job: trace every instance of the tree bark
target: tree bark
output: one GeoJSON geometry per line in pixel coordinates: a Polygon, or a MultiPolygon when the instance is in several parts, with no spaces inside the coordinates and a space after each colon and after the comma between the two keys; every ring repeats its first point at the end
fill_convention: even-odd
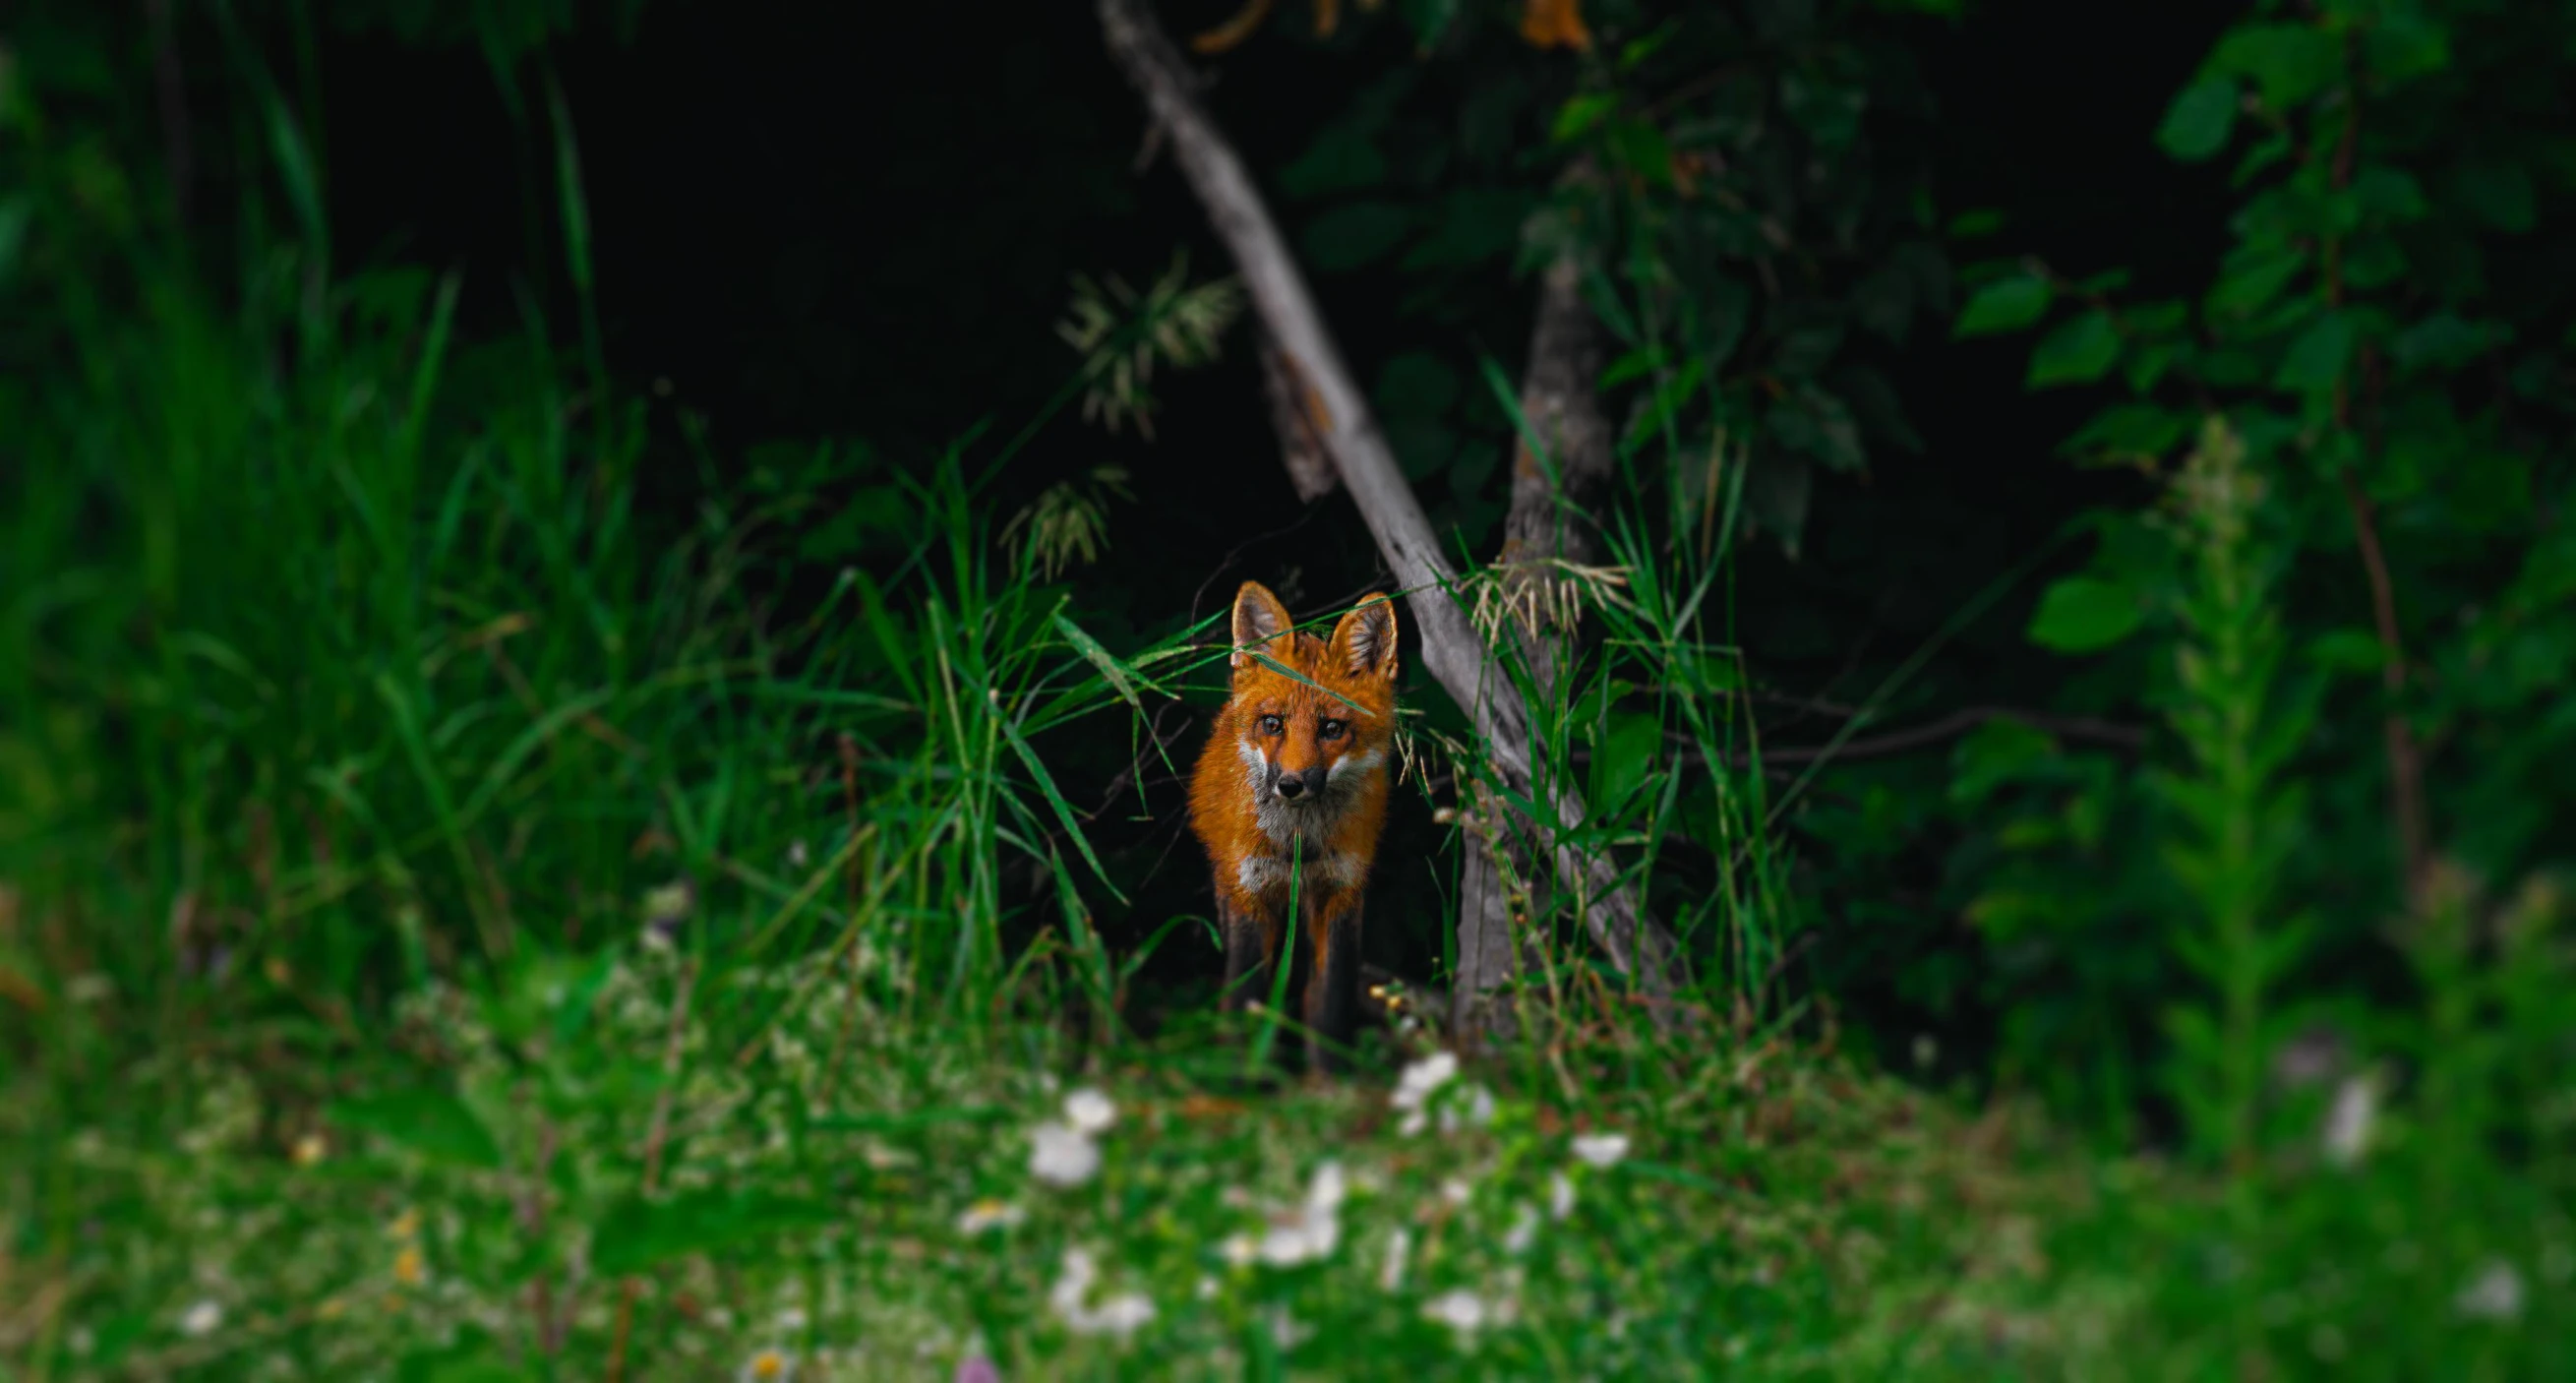
{"type": "Polygon", "coordinates": [[[1284,466],[1300,501],[1310,503],[1331,493],[1339,482],[1322,438],[1317,433],[1300,384],[1280,350],[1266,330],[1255,327],[1265,396],[1269,404],[1274,431],[1279,438],[1284,466]]]}
{"type": "MultiPolygon", "coordinates": [[[[1543,698],[1553,694],[1574,628],[1543,622],[1560,607],[1545,594],[1562,576],[1549,565],[1552,559],[1583,565],[1595,557],[1592,532],[1576,519],[1600,493],[1612,468],[1611,428],[1601,412],[1594,382],[1601,372],[1601,328],[1581,294],[1582,267],[1570,248],[1560,252],[1543,270],[1518,407],[1528,432],[1515,445],[1511,497],[1499,562],[1522,616],[1513,632],[1535,688],[1543,698]]],[[[1469,807],[1470,846],[1463,866],[1457,936],[1458,976],[1452,995],[1452,1027],[1463,1033],[1501,1034],[1513,1015],[1494,999],[1519,967],[1514,901],[1502,870],[1507,866],[1527,880],[1532,824],[1483,793],[1469,807]]]]}
{"type": "MultiPolygon", "coordinates": [[[[1106,48],[1167,133],[1176,160],[1231,257],[1324,446],[1406,596],[1428,671],[1471,716],[1500,779],[1518,790],[1530,790],[1534,780],[1527,708],[1490,657],[1457,593],[1456,582],[1430,526],[1245,166],[1198,99],[1189,70],[1143,0],[1097,0],[1106,48]]],[[[1584,856],[1559,842],[1554,832],[1580,827],[1586,812],[1578,792],[1551,782],[1535,798],[1553,821],[1537,823],[1562,877],[1583,880],[1585,929],[1615,965],[1650,1001],[1668,996],[1682,979],[1679,950],[1669,932],[1643,914],[1609,858],[1584,856]]],[[[1659,1024],[1678,1016],[1675,1005],[1653,1004],[1659,1024]]]]}

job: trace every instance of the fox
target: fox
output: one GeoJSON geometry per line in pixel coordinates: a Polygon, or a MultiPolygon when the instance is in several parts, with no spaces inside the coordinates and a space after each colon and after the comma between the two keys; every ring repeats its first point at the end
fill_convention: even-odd
{"type": "Polygon", "coordinates": [[[1327,639],[1295,629],[1281,600],[1258,582],[1246,581],[1232,603],[1231,690],[1193,772],[1189,820],[1209,859],[1225,961],[1220,1006],[1230,1011],[1266,997],[1292,925],[1309,968],[1303,999],[1309,1068],[1339,1071],[1359,1017],[1362,901],[1385,822],[1395,727],[1398,624],[1392,599],[1382,594],[1366,598],[1340,618],[1327,639]],[[1284,676],[1262,659],[1295,672],[1284,676]]]}

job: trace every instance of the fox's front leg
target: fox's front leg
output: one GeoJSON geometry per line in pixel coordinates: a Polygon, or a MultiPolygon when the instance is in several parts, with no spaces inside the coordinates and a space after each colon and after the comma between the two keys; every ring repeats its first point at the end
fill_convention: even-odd
{"type": "Polygon", "coordinates": [[[1218,898],[1218,916],[1225,953],[1225,976],[1220,995],[1221,1009],[1239,1011],[1247,1002],[1266,1001],[1271,990],[1281,928],[1258,911],[1235,906],[1220,890],[1218,898]]]}
{"type": "Polygon", "coordinates": [[[1353,892],[1316,900],[1307,917],[1306,933],[1311,947],[1312,966],[1304,999],[1310,1069],[1335,1073],[1346,1069],[1359,1015],[1362,910],[1360,894],[1353,892]]]}

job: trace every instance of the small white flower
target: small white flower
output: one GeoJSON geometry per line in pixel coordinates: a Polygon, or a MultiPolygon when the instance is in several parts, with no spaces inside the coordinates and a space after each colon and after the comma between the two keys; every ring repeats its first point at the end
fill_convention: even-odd
{"type": "Polygon", "coordinates": [[[1339,1159],[1328,1158],[1318,1164],[1310,1181],[1307,1203],[1311,1209],[1328,1212],[1338,1209],[1347,1196],[1351,1180],[1339,1159]]]}
{"type": "Polygon", "coordinates": [[[1562,1171],[1551,1172],[1549,1192],[1550,1217],[1555,1220],[1563,1221],[1570,1215],[1575,1203],[1575,1192],[1571,1179],[1562,1171]]]}
{"type": "Polygon", "coordinates": [[[2520,1274],[2509,1262],[2497,1258],[2488,1260],[2455,1297],[2454,1307],[2461,1315],[2475,1319],[2510,1321],[2519,1319],[2524,1308],[2525,1290],[2520,1274]]]}
{"type": "Polygon", "coordinates": [[[1026,1212],[1019,1205],[987,1197],[974,1203],[958,1218],[957,1229],[960,1234],[972,1236],[994,1229],[1014,1228],[1025,1220],[1026,1212]]]}
{"type": "Polygon", "coordinates": [[[1473,1293],[1463,1289],[1453,1289],[1426,1302],[1422,1309],[1424,1317],[1446,1324],[1461,1335],[1471,1335],[1485,1324],[1489,1315],[1486,1303],[1473,1293]]]}
{"type": "Polygon", "coordinates": [[[1439,1195],[1443,1202],[1452,1207],[1464,1206],[1471,1197],[1472,1185],[1463,1178],[1453,1176],[1444,1179],[1439,1186],[1439,1195]]]}
{"type": "Polygon", "coordinates": [[[1150,1299],[1140,1293],[1129,1292],[1110,1297],[1090,1312],[1087,1321],[1076,1326],[1079,1333],[1112,1335],[1123,1339],[1140,1329],[1154,1318],[1155,1309],[1150,1299]]]}
{"type": "Polygon", "coordinates": [[[1400,1289],[1406,1275],[1411,1245],[1411,1234],[1407,1229],[1400,1227],[1393,1232],[1388,1241],[1377,1279],[1378,1286],[1382,1291],[1393,1292],[1400,1289]]]}
{"type": "Polygon", "coordinates": [[[1229,1266],[1238,1269],[1250,1266],[1259,1255],[1259,1244],[1249,1233],[1235,1232],[1221,1242],[1218,1250],[1221,1257],[1229,1266]]]}
{"type": "Polygon", "coordinates": [[[222,1307],[210,1298],[195,1303],[186,1310],[179,1322],[180,1328],[184,1334],[194,1337],[202,1337],[211,1333],[221,1325],[223,1317],[222,1307]]]}
{"type": "Polygon", "coordinates": [[[794,1334],[803,1332],[807,1328],[808,1320],[807,1313],[799,1306],[787,1306],[780,1311],[777,1318],[777,1326],[783,1333],[794,1334]]]}
{"type": "Polygon", "coordinates": [[[1537,1211],[1526,1203],[1517,1207],[1514,1222],[1506,1234],[1503,1243],[1506,1254],[1516,1257],[1526,1252],[1534,1240],[1540,1223],[1537,1211]]]}
{"type": "Polygon", "coordinates": [[[1491,1091],[1481,1084],[1463,1086],[1461,1095],[1454,1097],[1440,1110],[1438,1123],[1443,1134],[1453,1132],[1460,1126],[1478,1128],[1490,1125],[1494,1116],[1495,1104],[1491,1091]]]}
{"type": "Polygon", "coordinates": [[[1088,1250],[1078,1247],[1066,1247],[1061,1255],[1059,1277],[1050,1290],[1050,1303],[1059,1315],[1069,1316],[1079,1311],[1097,1275],[1097,1266],[1088,1250]]]}
{"type": "Polygon", "coordinates": [[[800,838],[791,842],[788,852],[788,862],[792,869],[802,870],[807,866],[809,855],[807,842],[800,838]]]}
{"type": "Polygon", "coordinates": [[[795,1364],[793,1357],[774,1346],[757,1351],[747,1359],[737,1375],[739,1383],[790,1383],[794,1376],[795,1364]]]}
{"type": "Polygon", "coordinates": [[[2349,1167],[2357,1163],[2367,1150],[2377,1120],[2377,1083],[2366,1074],[2347,1075],[2339,1084],[2327,1117],[2321,1140],[2326,1160],[2337,1167],[2349,1167]]]}
{"type": "Polygon", "coordinates": [[[1197,1281],[1195,1292],[1197,1299],[1203,1302],[1215,1301],[1220,1292],[1220,1285],[1213,1276],[1203,1275],[1197,1281]]]}
{"type": "Polygon", "coordinates": [[[1275,1217],[1257,1248],[1259,1259],[1275,1266],[1291,1266],[1328,1257],[1338,1244],[1338,1210],[1347,1195],[1348,1180],[1340,1161],[1328,1158],[1315,1169],[1304,1203],[1294,1211],[1275,1217]]]}
{"type": "Polygon", "coordinates": [[[1029,1167],[1032,1176],[1049,1185],[1068,1188],[1084,1184],[1097,1174],[1101,1164],[1099,1148],[1086,1134],[1070,1126],[1051,1122],[1038,1125],[1032,1132],[1032,1149],[1029,1167]]]}
{"type": "Polygon", "coordinates": [[[1066,1122],[1077,1131],[1087,1136],[1096,1136],[1105,1131],[1116,1118],[1115,1104],[1104,1094],[1096,1089],[1085,1087],[1068,1092],[1063,1103],[1066,1122]]]}
{"type": "Polygon", "coordinates": [[[1075,1334],[1110,1335],[1124,1339],[1150,1321],[1156,1313],[1151,1301],[1139,1293],[1118,1294],[1093,1307],[1085,1302],[1097,1277],[1097,1265],[1087,1250],[1071,1246],[1064,1251],[1059,1278],[1050,1291],[1050,1305],[1075,1334]]]}
{"type": "Polygon", "coordinates": [[[1425,1106],[1431,1094],[1455,1077],[1460,1065],[1454,1053],[1443,1050],[1408,1064],[1400,1074],[1397,1087],[1390,1097],[1390,1106],[1406,1115],[1400,1122],[1400,1131],[1407,1136],[1419,1133],[1425,1125],[1425,1106]]]}
{"type": "Polygon", "coordinates": [[[1594,1168],[1605,1169],[1615,1165],[1627,1155],[1631,1142],[1625,1133],[1613,1133],[1578,1136],[1572,1140],[1571,1150],[1576,1159],[1594,1168]]]}

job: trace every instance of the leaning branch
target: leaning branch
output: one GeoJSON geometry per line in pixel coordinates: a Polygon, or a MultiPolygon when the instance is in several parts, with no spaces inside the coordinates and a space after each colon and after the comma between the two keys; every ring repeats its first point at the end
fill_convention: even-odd
{"type": "MultiPolygon", "coordinates": [[[[1407,597],[1429,672],[1472,717],[1500,776],[1518,791],[1534,785],[1527,709],[1511,683],[1494,666],[1457,592],[1457,581],[1291,255],[1246,168],[1198,98],[1189,70],[1143,0],[1097,0],[1106,47],[1167,135],[1174,157],[1242,277],[1246,290],[1327,453],[1407,597]]],[[[1550,842],[1561,872],[1582,879],[1593,906],[1584,914],[1587,930],[1634,986],[1654,996],[1668,993],[1680,979],[1679,951],[1670,934],[1643,914],[1609,858],[1585,856],[1561,843],[1559,833],[1579,828],[1587,814],[1578,793],[1549,783],[1543,805],[1555,820],[1550,842]]]]}

